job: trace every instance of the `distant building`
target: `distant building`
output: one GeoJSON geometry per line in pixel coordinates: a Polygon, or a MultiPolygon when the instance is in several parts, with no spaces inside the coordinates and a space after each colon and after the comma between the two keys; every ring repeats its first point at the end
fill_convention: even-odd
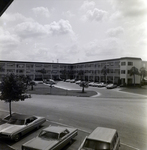
{"type": "MultiPolygon", "coordinates": [[[[123,57],[121,58],[104,60],[87,62],[76,63],[72,64],[66,63],[57,63],[37,62],[13,61],[0,61],[0,79],[7,74],[13,73],[17,75],[21,75],[30,76],[30,78],[34,80],[51,79],[57,80],[60,79],[72,79],[74,78],[78,80],[79,79],[88,81],[105,82],[109,82],[122,84],[124,83],[128,84],[132,84],[133,82],[133,77],[129,75],[129,71],[134,65],[139,71],[141,67],[145,67],[147,71],[147,61],[142,61],[142,59],[140,58],[128,57],[123,57]]],[[[136,75],[135,80],[136,84],[140,84],[140,76],[136,75]]]]}

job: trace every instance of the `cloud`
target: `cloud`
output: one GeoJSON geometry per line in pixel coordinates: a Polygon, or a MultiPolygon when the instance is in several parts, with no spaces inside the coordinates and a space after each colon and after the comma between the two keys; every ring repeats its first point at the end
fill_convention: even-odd
{"type": "Polygon", "coordinates": [[[32,18],[28,18],[19,13],[11,13],[13,14],[8,13],[4,13],[3,18],[2,16],[2,21],[7,22],[17,22],[15,23],[22,22],[28,22],[29,21],[30,22],[34,20],[32,18]]]}
{"type": "Polygon", "coordinates": [[[143,17],[144,15],[147,16],[147,1],[143,0],[122,0],[124,1],[116,0],[110,0],[110,1],[112,5],[115,10],[120,10],[120,12],[121,12],[123,16],[128,17],[143,17]]]}
{"type": "Polygon", "coordinates": [[[110,16],[110,21],[113,21],[118,20],[123,18],[123,16],[121,12],[119,11],[117,11],[111,15],[110,16]]]}
{"type": "Polygon", "coordinates": [[[147,49],[147,38],[145,39],[141,39],[136,43],[140,45],[138,46],[145,46],[147,49]]]}
{"type": "Polygon", "coordinates": [[[49,8],[41,7],[37,7],[32,9],[33,13],[37,16],[43,16],[48,18],[49,16],[50,18],[50,13],[48,9],[49,8]]]}
{"type": "Polygon", "coordinates": [[[116,37],[124,33],[124,29],[122,27],[118,27],[116,28],[112,28],[110,29],[106,32],[108,36],[115,37],[116,37]]]}
{"type": "Polygon", "coordinates": [[[75,16],[75,14],[74,14],[70,11],[69,10],[67,11],[62,13],[62,15],[66,17],[67,18],[71,18],[75,16]]]}
{"type": "Polygon", "coordinates": [[[85,52],[87,58],[88,57],[92,57],[90,58],[95,59],[97,60],[99,58],[109,58],[120,57],[120,53],[123,51],[122,46],[122,41],[116,38],[106,38],[108,39],[100,40],[95,40],[86,44],[83,48],[85,52]]]}
{"type": "Polygon", "coordinates": [[[95,5],[95,2],[93,1],[87,1],[89,0],[85,1],[84,2],[80,8],[80,10],[82,10],[93,9],[95,5]]]}
{"type": "Polygon", "coordinates": [[[75,43],[69,45],[65,45],[60,43],[58,43],[54,45],[53,50],[55,53],[53,54],[57,54],[59,55],[55,55],[54,60],[58,60],[57,59],[62,62],[69,62],[69,59],[71,63],[72,62],[78,61],[74,59],[79,57],[78,45],[75,43]]]}
{"type": "Polygon", "coordinates": [[[64,20],[62,19],[57,22],[55,21],[49,24],[43,25],[39,23],[34,21],[32,22],[24,22],[17,24],[15,28],[14,29],[14,33],[18,35],[21,39],[25,39],[38,38],[42,38],[48,36],[55,36],[68,35],[70,36],[72,40],[76,40],[76,36],[72,29],[72,27],[69,22],[68,20],[64,20]]]}
{"type": "Polygon", "coordinates": [[[4,47],[4,49],[9,49],[13,47],[17,47],[18,46],[20,42],[19,38],[15,35],[10,33],[11,32],[5,31],[1,28],[0,29],[0,36],[1,34],[0,39],[0,47],[2,48],[1,51],[4,47]]]}
{"type": "Polygon", "coordinates": [[[38,37],[41,37],[47,34],[46,28],[42,25],[36,22],[25,22],[18,24],[15,29],[15,31],[18,35],[19,36],[22,38],[29,38],[36,37],[34,38],[38,37]]]}
{"type": "Polygon", "coordinates": [[[96,21],[100,21],[104,20],[107,16],[107,12],[106,11],[95,8],[92,10],[88,10],[85,16],[83,16],[84,19],[92,21],[95,20],[96,21]]]}
{"type": "Polygon", "coordinates": [[[45,26],[47,27],[50,34],[55,35],[59,35],[72,34],[73,36],[74,33],[72,29],[72,27],[69,22],[68,20],[64,20],[62,19],[57,22],[55,21],[48,25],[45,26]]]}

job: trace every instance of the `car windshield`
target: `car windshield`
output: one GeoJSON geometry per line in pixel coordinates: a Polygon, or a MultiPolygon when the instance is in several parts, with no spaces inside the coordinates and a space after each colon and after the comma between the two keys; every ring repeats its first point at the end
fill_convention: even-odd
{"type": "Polygon", "coordinates": [[[13,118],[10,118],[8,122],[10,124],[20,125],[24,125],[25,120],[13,118]]]}
{"type": "Polygon", "coordinates": [[[51,139],[57,140],[59,137],[60,136],[56,133],[44,131],[42,131],[39,135],[40,138],[51,139]]]}
{"type": "Polygon", "coordinates": [[[110,144],[105,142],[91,140],[87,139],[84,144],[83,148],[85,149],[89,148],[87,149],[98,150],[110,150],[110,144]]]}

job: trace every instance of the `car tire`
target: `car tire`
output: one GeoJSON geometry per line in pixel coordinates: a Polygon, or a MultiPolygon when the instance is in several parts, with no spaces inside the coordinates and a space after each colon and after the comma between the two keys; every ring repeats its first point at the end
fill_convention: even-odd
{"type": "Polygon", "coordinates": [[[20,132],[19,134],[16,134],[13,138],[14,141],[16,142],[20,140],[21,136],[20,132]]]}

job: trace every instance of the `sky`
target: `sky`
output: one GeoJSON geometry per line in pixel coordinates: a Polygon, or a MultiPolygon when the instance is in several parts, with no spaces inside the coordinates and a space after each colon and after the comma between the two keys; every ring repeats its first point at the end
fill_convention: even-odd
{"type": "Polygon", "coordinates": [[[147,0],[14,0],[9,7],[0,18],[0,60],[15,61],[55,62],[64,63],[72,63],[93,61],[118,58],[123,57],[138,57],[147,62],[147,0]]]}

